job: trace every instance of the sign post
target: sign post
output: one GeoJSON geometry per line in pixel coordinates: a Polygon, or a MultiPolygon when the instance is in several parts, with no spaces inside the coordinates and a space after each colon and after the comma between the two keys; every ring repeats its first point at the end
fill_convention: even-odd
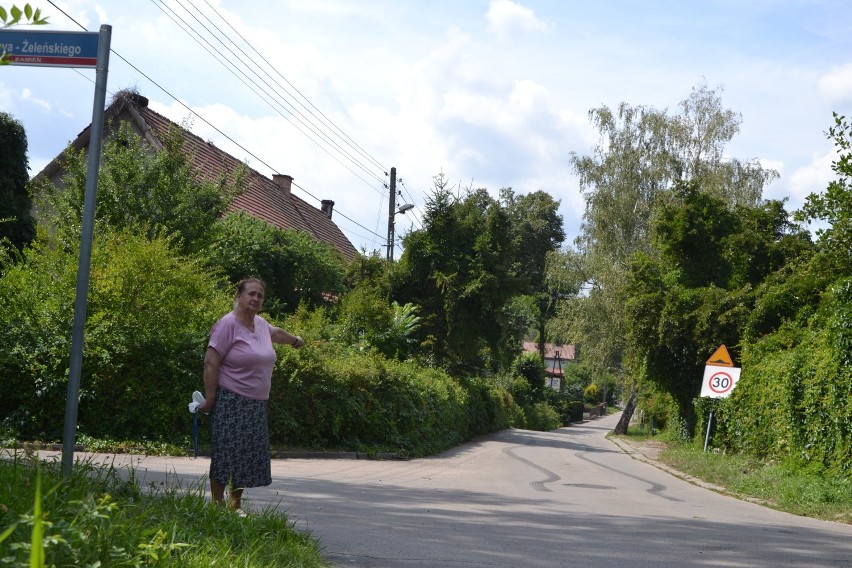
{"type": "MultiPolygon", "coordinates": [[[[711,356],[706,363],[700,396],[714,398],[724,398],[729,397],[740,377],[741,369],[734,366],[727,349],[723,343],[711,356]]],[[[705,437],[704,452],[707,450],[713,414],[712,410],[709,415],[705,437]]]]}
{"type": "Polygon", "coordinates": [[[96,202],[96,195],[103,136],[104,114],[112,26],[102,25],[99,32],[35,31],[31,30],[0,30],[0,51],[6,55],[10,65],[96,68],[96,77],[92,120],[90,131],[80,250],[73,321],[65,420],[63,433],[62,472],[65,479],[69,478],[72,470],[75,443],[85,325],[96,202]]]}

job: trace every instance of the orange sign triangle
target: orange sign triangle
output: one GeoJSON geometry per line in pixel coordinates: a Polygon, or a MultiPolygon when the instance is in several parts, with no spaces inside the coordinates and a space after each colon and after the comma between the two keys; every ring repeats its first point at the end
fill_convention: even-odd
{"type": "Polygon", "coordinates": [[[718,366],[733,367],[734,365],[726,347],[723,343],[711,356],[706,363],[708,365],[718,366]]]}

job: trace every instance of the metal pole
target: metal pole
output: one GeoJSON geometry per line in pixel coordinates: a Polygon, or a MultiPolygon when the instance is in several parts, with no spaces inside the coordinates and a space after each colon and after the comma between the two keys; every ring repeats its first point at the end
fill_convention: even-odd
{"type": "Polygon", "coordinates": [[[394,256],[394,231],[396,208],[395,197],[396,199],[396,168],[392,166],[390,174],[389,206],[388,225],[387,259],[392,261],[394,256]]]}
{"type": "Polygon", "coordinates": [[[711,411],[709,415],[708,421],[705,438],[704,449],[705,454],[707,451],[708,444],[709,440],[710,429],[713,416],[713,411],[711,411]]]}
{"type": "Polygon", "coordinates": [[[111,34],[111,25],[102,25],[100,29],[92,120],[88,150],[88,164],[84,202],[80,251],[74,312],[65,421],[64,426],[62,460],[62,475],[67,480],[70,476],[73,465],[82,360],[90,271],[90,264],[96,204],[96,195],[103,136],[104,115],[111,34]]]}

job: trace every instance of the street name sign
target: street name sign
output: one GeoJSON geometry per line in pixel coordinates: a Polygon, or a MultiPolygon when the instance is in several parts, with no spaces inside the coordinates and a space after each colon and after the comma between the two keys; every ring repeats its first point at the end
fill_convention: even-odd
{"type": "Polygon", "coordinates": [[[25,66],[97,68],[98,58],[99,32],[83,32],[28,30],[1,30],[0,35],[0,51],[5,53],[10,64],[25,66]]]}

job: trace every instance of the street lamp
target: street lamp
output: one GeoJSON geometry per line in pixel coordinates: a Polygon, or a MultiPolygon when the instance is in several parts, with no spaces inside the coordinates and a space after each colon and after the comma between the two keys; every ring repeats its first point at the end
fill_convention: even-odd
{"type": "Polygon", "coordinates": [[[392,215],[389,215],[388,236],[388,245],[387,258],[392,261],[394,257],[395,222],[394,218],[396,214],[405,214],[407,211],[412,209],[415,205],[406,203],[399,206],[392,215]]]}
{"type": "Polygon", "coordinates": [[[396,168],[392,166],[390,174],[389,209],[388,220],[387,253],[387,259],[393,261],[394,249],[395,225],[395,215],[400,213],[404,214],[409,210],[413,208],[413,204],[405,203],[396,208],[396,168]]]}

